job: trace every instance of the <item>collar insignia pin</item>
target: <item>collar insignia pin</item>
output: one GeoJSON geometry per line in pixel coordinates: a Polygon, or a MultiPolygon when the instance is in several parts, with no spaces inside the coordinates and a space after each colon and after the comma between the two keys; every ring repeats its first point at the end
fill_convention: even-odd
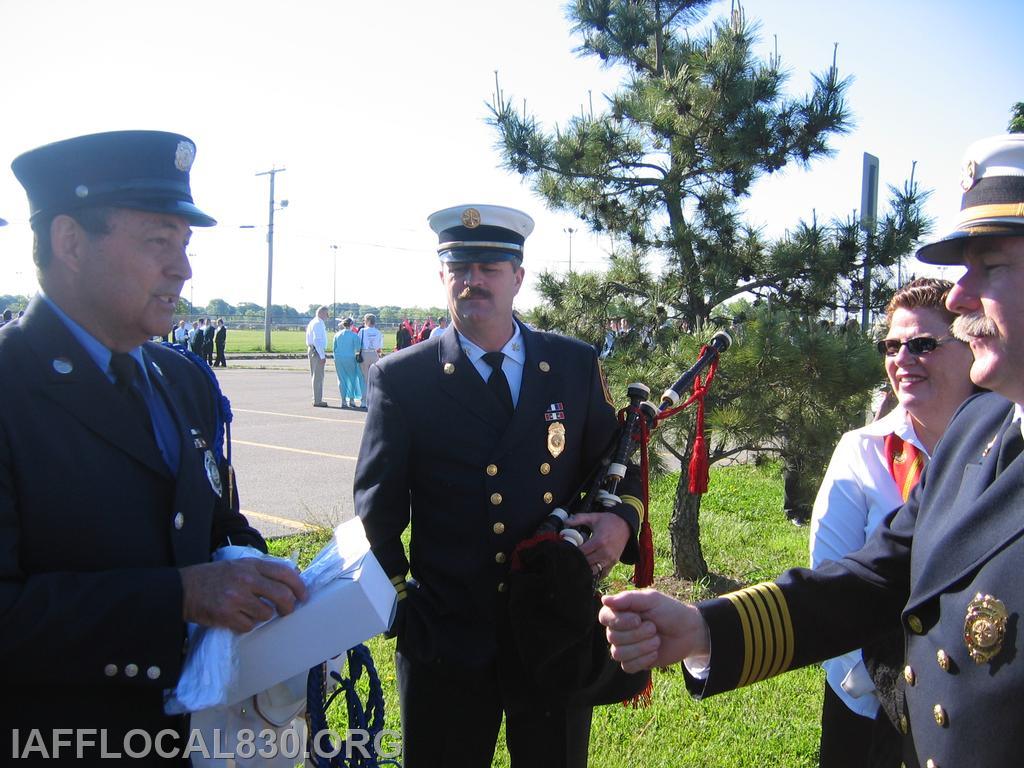
{"type": "Polygon", "coordinates": [[[204,457],[204,463],[207,476],[210,483],[211,487],[218,497],[222,497],[223,490],[218,467],[212,451],[206,450],[204,457]]]}

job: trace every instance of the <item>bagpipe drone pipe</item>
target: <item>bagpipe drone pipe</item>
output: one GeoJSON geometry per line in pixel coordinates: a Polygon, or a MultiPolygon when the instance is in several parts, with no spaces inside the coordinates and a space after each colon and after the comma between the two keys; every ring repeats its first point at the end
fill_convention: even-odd
{"type": "Polygon", "coordinates": [[[658,423],[697,402],[697,438],[690,467],[691,492],[704,492],[707,480],[707,453],[703,437],[703,398],[716,370],[719,355],[732,345],[729,335],[719,331],[701,350],[697,360],[662,396],[658,407],[650,399],[650,389],[639,382],[627,386],[629,404],[619,414],[620,427],[597,466],[573,496],[549,515],[531,538],[519,543],[512,556],[509,583],[509,614],[514,643],[533,686],[548,696],[579,705],[599,705],[619,702],[646,703],[650,696],[650,671],[628,674],[610,656],[603,629],[596,619],[600,604],[600,571],[596,577],[579,547],[591,533],[585,528],[566,527],[565,522],[571,514],[606,511],[621,502],[615,491],[629,470],[631,458],[640,450],[644,511],[640,531],[640,557],[632,580],[638,588],[653,584],[653,546],[647,514],[646,442],[658,423]],[[692,389],[692,394],[680,405],[683,395],[692,389]]]}

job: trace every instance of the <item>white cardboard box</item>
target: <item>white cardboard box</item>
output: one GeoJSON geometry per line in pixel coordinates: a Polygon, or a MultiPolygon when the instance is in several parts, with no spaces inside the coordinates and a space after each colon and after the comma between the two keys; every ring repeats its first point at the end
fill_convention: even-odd
{"type": "Polygon", "coordinates": [[[346,563],[353,563],[350,572],[313,592],[309,599],[289,615],[276,618],[237,639],[237,674],[228,694],[228,704],[234,704],[307,670],[388,629],[393,619],[396,605],[396,590],[369,549],[360,520],[356,519],[340,525],[335,532],[335,541],[346,563]]]}

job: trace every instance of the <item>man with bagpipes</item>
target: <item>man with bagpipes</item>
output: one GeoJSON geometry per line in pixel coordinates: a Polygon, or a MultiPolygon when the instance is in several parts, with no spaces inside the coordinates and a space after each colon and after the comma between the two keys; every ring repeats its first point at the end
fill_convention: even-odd
{"type": "Polygon", "coordinates": [[[399,592],[396,662],[402,716],[404,768],[490,766],[503,713],[512,766],[585,766],[593,704],[602,698],[586,688],[595,681],[591,659],[594,636],[601,644],[600,670],[608,654],[596,626],[595,584],[617,561],[636,562],[641,509],[639,474],[629,461],[617,495],[604,493],[594,511],[572,515],[566,525],[584,529],[579,547],[561,546],[556,557],[547,557],[550,542],[518,551],[560,504],[571,511],[619,434],[617,418],[593,349],[582,342],[533,330],[514,320],[511,305],[523,282],[523,245],[534,224],[527,214],[501,206],[465,205],[438,211],[429,220],[439,239],[438,251],[453,329],[378,362],[369,374],[376,393],[368,414],[355,479],[355,502],[374,552],[399,592]],[[400,537],[412,525],[408,555],[400,537]],[[573,674],[557,674],[565,665],[579,667],[573,674]],[[548,580],[535,577],[546,569],[548,580]]]}

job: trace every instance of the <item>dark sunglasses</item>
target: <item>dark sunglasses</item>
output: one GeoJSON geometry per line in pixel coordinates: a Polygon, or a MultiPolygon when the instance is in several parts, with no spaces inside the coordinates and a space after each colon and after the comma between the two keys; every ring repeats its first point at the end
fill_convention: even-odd
{"type": "Polygon", "coordinates": [[[940,345],[957,339],[950,337],[938,338],[921,336],[902,341],[895,339],[882,339],[875,345],[880,355],[887,356],[898,356],[901,347],[905,345],[910,353],[917,356],[933,352],[940,345]]]}

